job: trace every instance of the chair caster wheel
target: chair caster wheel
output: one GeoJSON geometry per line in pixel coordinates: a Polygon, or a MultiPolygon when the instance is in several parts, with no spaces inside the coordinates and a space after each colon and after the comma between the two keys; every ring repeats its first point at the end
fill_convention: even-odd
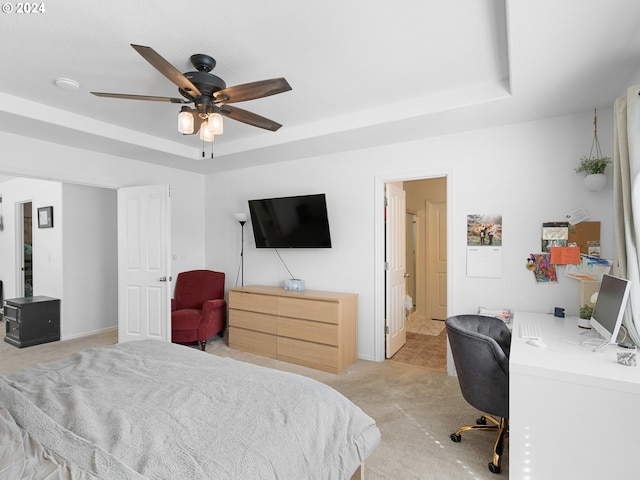
{"type": "Polygon", "coordinates": [[[450,436],[451,440],[454,442],[459,443],[461,440],[461,436],[454,433],[453,432],[450,436]]]}
{"type": "Polygon", "coordinates": [[[476,420],[476,424],[479,425],[486,425],[487,423],[486,417],[484,416],[482,416],[482,417],[476,420]]]}
{"type": "Polygon", "coordinates": [[[488,465],[489,469],[491,472],[496,474],[500,473],[501,469],[500,466],[497,466],[492,463],[489,463],[488,465]]]}

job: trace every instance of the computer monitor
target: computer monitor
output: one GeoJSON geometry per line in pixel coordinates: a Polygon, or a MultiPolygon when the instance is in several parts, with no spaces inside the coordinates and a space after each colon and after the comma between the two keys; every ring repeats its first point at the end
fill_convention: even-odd
{"type": "Polygon", "coordinates": [[[590,321],[590,325],[604,338],[605,344],[611,343],[615,343],[621,326],[630,290],[631,282],[628,280],[605,274],[602,279],[594,309],[590,321]]]}

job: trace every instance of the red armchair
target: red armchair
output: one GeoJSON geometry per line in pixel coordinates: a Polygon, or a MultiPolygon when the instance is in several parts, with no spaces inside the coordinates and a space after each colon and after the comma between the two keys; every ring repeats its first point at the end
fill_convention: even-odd
{"type": "Polygon", "coordinates": [[[179,273],[176,280],[174,295],[171,302],[172,342],[177,343],[189,343],[198,342],[202,351],[205,351],[207,340],[217,334],[223,335],[225,324],[226,301],[224,299],[224,289],[225,273],[206,270],[193,270],[179,273]]]}

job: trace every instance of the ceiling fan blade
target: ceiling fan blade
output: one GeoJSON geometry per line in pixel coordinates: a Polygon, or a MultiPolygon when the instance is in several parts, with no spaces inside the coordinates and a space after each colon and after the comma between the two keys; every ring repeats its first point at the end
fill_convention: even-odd
{"type": "Polygon", "coordinates": [[[220,106],[220,114],[233,119],[237,121],[261,128],[272,131],[278,130],[282,125],[278,123],[256,114],[236,107],[232,107],[227,105],[220,106]]]}
{"type": "Polygon", "coordinates": [[[265,97],[285,92],[291,90],[292,88],[285,78],[276,78],[274,79],[264,80],[230,87],[219,91],[214,94],[216,102],[232,103],[246,101],[265,97]]]}
{"type": "Polygon", "coordinates": [[[177,98],[157,96],[136,95],[130,94],[118,94],[114,93],[94,92],[89,92],[94,95],[100,97],[137,100],[154,101],[184,104],[185,103],[192,103],[192,102],[183,98],[177,98]]]}
{"type": "Polygon", "coordinates": [[[132,44],[130,45],[153,66],[161,73],[182,90],[193,96],[194,98],[202,95],[198,88],[193,85],[191,81],[187,79],[184,75],[166,60],[153,49],[149,47],[132,44]]]}

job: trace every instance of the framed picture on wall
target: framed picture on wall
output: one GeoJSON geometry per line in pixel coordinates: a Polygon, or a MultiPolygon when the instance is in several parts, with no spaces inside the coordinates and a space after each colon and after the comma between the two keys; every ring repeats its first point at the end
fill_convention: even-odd
{"type": "Polygon", "coordinates": [[[53,228],[53,206],[48,206],[46,207],[42,207],[38,208],[38,228],[53,228]]]}

